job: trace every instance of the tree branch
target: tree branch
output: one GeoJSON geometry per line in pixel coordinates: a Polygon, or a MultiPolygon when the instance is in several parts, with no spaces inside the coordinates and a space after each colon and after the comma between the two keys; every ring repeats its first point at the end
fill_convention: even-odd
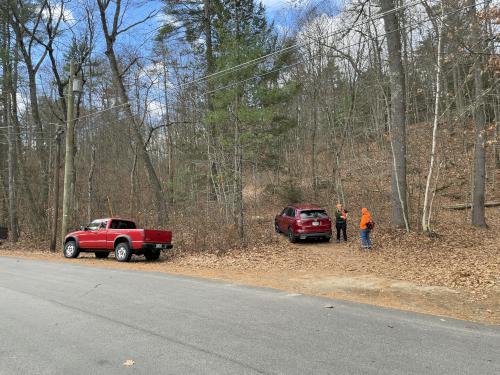
{"type": "Polygon", "coordinates": [[[174,122],[171,122],[163,124],[150,128],[149,131],[148,137],[145,143],[145,147],[147,147],[149,143],[154,132],[159,129],[168,127],[173,125],[180,124],[190,124],[193,122],[187,121],[178,121],[174,122]]]}

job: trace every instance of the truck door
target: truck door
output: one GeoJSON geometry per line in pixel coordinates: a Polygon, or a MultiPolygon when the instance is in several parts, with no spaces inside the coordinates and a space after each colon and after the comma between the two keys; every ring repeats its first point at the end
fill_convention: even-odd
{"type": "Polygon", "coordinates": [[[93,240],[90,245],[92,249],[106,249],[107,229],[107,221],[102,221],[100,224],[98,229],[94,236],[93,235],[93,240]]]}
{"type": "Polygon", "coordinates": [[[117,220],[111,220],[111,221],[108,226],[108,229],[106,239],[106,248],[109,249],[113,249],[114,242],[116,238],[121,232],[119,229],[119,221],[117,220]]]}
{"type": "Polygon", "coordinates": [[[81,249],[89,249],[94,242],[94,238],[97,234],[98,229],[102,221],[96,220],[92,222],[86,227],[86,230],[80,233],[78,237],[79,237],[79,245],[81,249]]]}

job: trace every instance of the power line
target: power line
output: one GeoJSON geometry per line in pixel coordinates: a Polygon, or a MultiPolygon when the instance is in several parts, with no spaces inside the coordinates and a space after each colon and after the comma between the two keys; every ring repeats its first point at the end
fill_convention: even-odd
{"type": "MultiPolygon", "coordinates": [[[[251,80],[259,78],[263,76],[277,72],[281,70],[296,66],[305,63],[305,61],[300,61],[295,63],[274,69],[274,70],[250,77],[246,79],[238,81],[216,89],[204,92],[195,96],[197,98],[223,90],[251,80]]],[[[390,31],[386,33],[377,35],[376,38],[384,37],[392,33],[409,28],[413,28],[431,20],[437,17],[429,17],[425,19],[415,23],[406,25],[390,31]]],[[[337,51],[340,51],[365,43],[364,41],[362,42],[357,42],[340,48],[336,48],[337,51]]],[[[448,16],[471,7],[473,6],[466,6],[444,14],[441,16],[448,16]]],[[[315,57],[319,54],[317,53],[314,57],[315,57]]],[[[480,3],[475,6],[482,4],[480,3]]],[[[308,44],[313,43],[309,42],[308,44]]]]}
{"type": "MultiPolygon", "coordinates": [[[[298,62],[277,68],[267,72],[249,77],[249,78],[235,82],[229,84],[215,89],[198,94],[195,96],[191,96],[192,99],[202,98],[206,95],[221,91],[255,79],[263,77],[267,75],[272,74],[285,69],[291,68],[298,65],[305,64],[307,61],[298,61],[298,62]]],[[[425,19],[415,23],[406,25],[390,31],[386,33],[377,35],[376,38],[381,38],[386,36],[394,32],[400,31],[405,29],[414,28],[429,21],[434,18],[429,17],[425,19]]],[[[365,43],[366,42],[356,42],[349,45],[338,48],[335,50],[340,51],[365,43]]],[[[446,13],[442,16],[447,16],[469,7],[464,7],[451,12],[446,13]]],[[[320,53],[316,53],[316,54],[307,60],[312,60],[317,57],[322,55],[320,53]]],[[[162,103],[159,103],[162,110],[165,108],[162,103]]],[[[168,107],[174,109],[176,107],[168,107]]]]}
{"type": "MultiPolygon", "coordinates": [[[[185,86],[197,83],[217,76],[223,74],[242,69],[248,65],[254,64],[266,59],[271,56],[282,53],[313,43],[313,41],[309,42],[304,42],[285,47],[262,56],[245,62],[225,69],[214,73],[209,74],[189,82],[179,84],[178,87],[181,88],[185,86]]],[[[417,1],[412,3],[403,5],[392,9],[388,11],[380,13],[373,17],[369,17],[362,22],[353,25],[343,30],[338,30],[324,37],[326,38],[331,37],[353,29],[360,26],[381,18],[389,14],[397,12],[401,10],[421,4],[421,1],[417,1]]]]}
{"type": "MultiPolygon", "coordinates": [[[[177,85],[176,88],[180,88],[208,79],[212,79],[220,75],[239,70],[249,65],[257,63],[269,57],[286,51],[317,42],[316,40],[310,40],[312,41],[299,43],[281,49],[260,57],[205,76],[194,80],[177,85]]],[[[373,17],[370,17],[343,30],[338,30],[335,32],[321,37],[328,38],[343,32],[349,32],[354,28],[368,23],[374,20],[379,19],[386,15],[420,4],[422,2],[418,1],[413,3],[408,4],[397,7],[386,12],[380,13],[373,17]]],[[[238,84],[242,83],[292,67],[305,62],[301,61],[296,63],[284,66],[262,74],[258,75],[212,90],[200,94],[195,97],[200,97],[209,94],[228,88],[233,87],[238,84]]],[[[77,121],[86,118],[95,116],[114,109],[130,105],[130,101],[119,104],[81,116],[76,117],[73,121],[77,121]]],[[[424,23],[433,19],[433,16],[412,25],[407,25],[391,31],[385,34],[377,35],[377,37],[382,37],[394,32],[424,23]]],[[[465,6],[440,16],[447,16],[469,8],[474,6],[483,5],[485,1],[473,5],[465,6]]],[[[345,47],[336,50],[342,50],[365,42],[358,42],[345,47]]],[[[50,123],[48,124],[64,127],[64,124],[50,123]]],[[[7,127],[0,127],[1,128],[9,128],[7,127]]]]}

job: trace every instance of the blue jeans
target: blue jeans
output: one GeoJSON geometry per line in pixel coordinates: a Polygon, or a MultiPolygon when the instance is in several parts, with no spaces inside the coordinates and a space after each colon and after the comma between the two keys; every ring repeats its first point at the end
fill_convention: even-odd
{"type": "Polygon", "coordinates": [[[363,248],[370,248],[372,247],[372,243],[370,237],[370,231],[367,229],[361,229],[360,232],[361,240],[361,244],[363,248]]]}

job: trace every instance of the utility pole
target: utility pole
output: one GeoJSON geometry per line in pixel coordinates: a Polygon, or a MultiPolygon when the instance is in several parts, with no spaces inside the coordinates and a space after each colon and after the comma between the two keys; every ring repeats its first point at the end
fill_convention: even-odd
{"type": "Polygon", "coordinates": [[[54,168],[54,184],[53,205],[54,211],[53,216],[52,231],[51,236],[50,251],[53,252],[56,250],[57,234],[58,219],[59,201],[60,192],[59,187],[60,164],[61,146],[61,137],[64,132],[61,128],[58,128],[56,132],[56,138],[55,136],[56,146],[54,168]]]}
{"type": "Polygon", "coordinates": [[[72,176],[74,172],[74,96],[73,85],[75,73],[75,65],[73,59],[70,62],[70,70],[68,86],[67,124],[66,135],[65,163],[64,174],[63,206],[61,230],[61,239],[63,240],[67,233],[69,220],[70,194],[70,187],[72,176]]]}

